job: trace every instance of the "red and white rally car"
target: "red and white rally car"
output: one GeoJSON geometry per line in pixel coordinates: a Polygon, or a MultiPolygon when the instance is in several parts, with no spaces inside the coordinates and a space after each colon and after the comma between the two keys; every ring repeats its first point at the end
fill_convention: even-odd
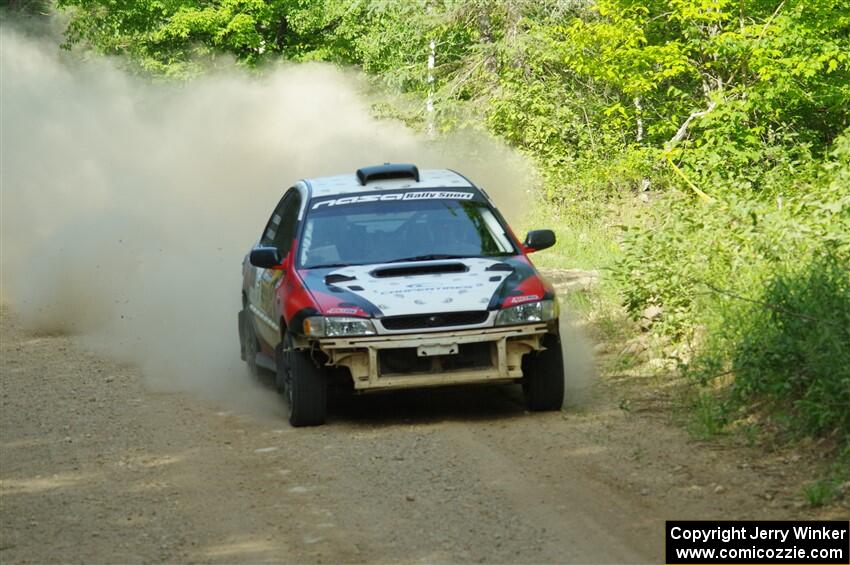
{"type": "Polygon", "coordinates": [[[351,379],[354,391],[364,391],[510,381],[522,383],[530,410],[558,410],[562,405],[564,389],[563,363],[558,327],[559,308],[554,290],[538,273],[526,254],[552,246],[556,238],[551,230],[532,230],[520,244],[485,192],[452,170],[421,170],[410,164],[387,164],[359,169],[354,173],[299,181],[285,193],[270,218],[261,237],[243,262],[242,308],[238,320],[242,356],[253,372],[260,366],[276,372],[277,388],[286,395],[291,425],[321,425],[326,419],[328,379],[351,379]]]}

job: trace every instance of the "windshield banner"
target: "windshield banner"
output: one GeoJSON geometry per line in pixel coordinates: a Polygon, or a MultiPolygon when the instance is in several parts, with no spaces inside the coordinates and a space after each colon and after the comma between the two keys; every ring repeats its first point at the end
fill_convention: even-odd
{"type": "Polygon", "coordinates": [[[428,190],[422,191],[417,191],[391,192],[375,194],[376,193],[348,196],[339,198],[317,199],[312,202],[311,209],[315,210],[320,208],[385,201],[433,200],[472,200],[476,198],[476,193],[472,191],[442,191],[428,190]]]}

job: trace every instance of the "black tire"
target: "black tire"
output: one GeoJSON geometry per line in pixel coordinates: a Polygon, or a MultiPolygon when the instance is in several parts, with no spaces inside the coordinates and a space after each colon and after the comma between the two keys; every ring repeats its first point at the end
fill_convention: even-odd
{"type": "Polygon", "coordinates": [[[523,388],[528,409],[532,411],[556,411],[562,408],[564,397],[564,373],[563,358],[560,341],[557,336],[550,334],[544,338],[543,343],[546,349],[542,351],[528,354],[523,358],[523,388]]]}
{"type": "Polygon", "coordinates": [[[247,312],[243,309],[238,312],[238,333],[240,349],[240,357],[242,361],[246,361],[245,346],[245,319],[247,312]]]}
{"type": "Polygon", "coordinates": [[[283,346],[278,357],[278,386],[283,389],[288,407],[289,422],[293,427],[315,426],[325,424],[327,408],[327,376],[325,368],[318,365],[311,357],[309,352],[296,350],[292,347],[291,337],[287,334],[284,338],[283,346]]]}
{"type": "Polygon", "coordinates": [[[250,372],[254,377],[260,373],[256,362],[257,355],[259,351],[259,343],[257,339],[252,317],[249,311],[243,310],[240,316],[242,324],[241,341],[242,357],[247,364],[250,372]]]}

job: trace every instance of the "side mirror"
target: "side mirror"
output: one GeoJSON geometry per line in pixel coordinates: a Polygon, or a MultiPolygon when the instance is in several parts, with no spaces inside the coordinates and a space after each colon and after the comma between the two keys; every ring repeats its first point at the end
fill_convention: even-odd
{"type": "Polygon", "coordinates": [[[527,252],[532,252],[537,251],[551,247],[556,244],[556,237],[553,231],[548,229],[543,229],[541,230],[537,230],[529,231],[523,244],[524,250],[527,252]]]}
{"type": "Polygon", "coordinates": [[[282,262],[277,248],[273,247],[257,247],[252,249],[249,256],[249,262],[254,266],[269,269],[275,268],[280,266],[282,262]]]}

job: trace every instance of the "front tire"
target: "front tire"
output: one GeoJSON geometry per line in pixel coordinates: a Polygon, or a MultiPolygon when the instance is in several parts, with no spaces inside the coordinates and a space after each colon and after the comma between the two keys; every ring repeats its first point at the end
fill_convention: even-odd
{"type": "Polygon", "coordinates": [[[295,427],[315,426],[324,424],[326,420],[327,406],[327,376],[325,368],[318,365],[312,358],[308,352],[294,349],[291,337],[287,334],[284,340],[283,349],[278,367],[278,376],[277,381],[282,388],[287,401],[290,424],[295,427]]]}
{"type": "Polygon", "coordinates": [[[527,406],[530,411],[556,411],[562,408],[564,397],[564,373],[563,356],[559,337],[551,334],[544,337],[543,344],[546,350],[528,354],[523,359],[523,386],[527,406]]]}

